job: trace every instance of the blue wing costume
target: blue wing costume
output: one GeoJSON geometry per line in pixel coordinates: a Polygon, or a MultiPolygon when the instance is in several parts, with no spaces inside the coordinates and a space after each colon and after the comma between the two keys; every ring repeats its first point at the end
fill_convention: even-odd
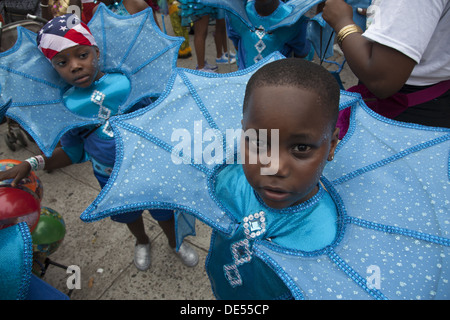
{"type": "MultiPolygon", "coordinates": [[[[85,117],[69,110],[64,104],[63,94],[67,89],[67,85],[59,76],[47,60],[36,46],[36,34],[19,26],[17,42],[11,49],[0,54],[0,91],[3,96],[13,98],[6,115],[16,121],[31,135],[45,155],[50,156],[62,135],[71,129],[94,124],[103,124],[106,120],[99,117],[85,117]]],[[[119,114],[127,112],[135,103],[146,97],[158,97],[163,91],[172,71],[176,66],[177,53],[183,39],[168,36],[161,32],[153,19],[151,8],[126,17],[116,15],[106,8],[105,4],[101,4],[89,25],[101,52],[100,62],[102,71],[123,73],[130,81],[132,90],[119,108],[119,114]]]]}
{"type": "MultiPolygon", "coordinates": [[[[282,20],[278,23],[274,25],[266,31],[269,32],[281,27],[290,26],[294,24],[311,8],[315,5],[324,1],[322,0],[289,0],[284,3],[291,8],[290,13],[282,20]]],[[[237,17],[252,30],[256,32],[256,27],[252,24],[246,12],[245,7],[247,1],[243,0],[229,0],[225,1],[221,0],[200,0],[196,2],[202,3],[202,4],[219,8],[224,9],[237,17]]]]}
{"type": "MultiPolygon", "coordinates": [[[[252,240],[252,249],[241,246],[231,248],[236,261],[242,263],[256,257],[271,268],[296,299],[448,299],[450,294],[449,273],[449,222],[450,202],[449,198],[450,176],[449,166],[450,130],[396,122],[377,115],[366,106],[358,94],[341,91],[340,109],[352,108],[351,129],[339,145],[334,161],[328,164],[321,180],[338,210],[338,233],[332,243],[321,250],[303,251],[279,245],[264,238],[264,232],[252,240]]],[[[241,111],[246,83],[253,72],[263,64],[282,56],[274,54],[252,67],[229,74],[205,74],[192,70],[178,69],[169,82],[168,90],[152,105],[131,114],[115,117],[111,122],[118,144],[117,162],[110,179],[97,198],[80,217],[85,221],[95,221],[115,213],[147,208],[164,208],[178,210],[178,219],[193,229],[193,217],[201,220],[226,237],[232,237],[244,222],[236,220],[215,192],[215,180],[219,171],[235,160],[234,153],[238,151],[239,136],[226,129],[240,129],[241,111]]],[[[231,283],[236,284],[232,276],[238,273],[229,274],[231,283]]]]}
{"type": "MultiPolygon", "coordinates": [[[[307,56],[312,59],[313,52],[309,42],[306,37],[308,21],[305,14],[309,9],[320,2],[320,0],[291,0],[280,3],[276,10],[267,16],[260,16],[256,11],[254,1],[234,0],[236,1],[200,0],[201,5],[207,5],[225,10],[228,14],[226,14],[228,34],[237,50],[239,69],[243,69],[252,65],[267,56],[271,53],[277,51],[286,56],[292,55],[293,53],[297,56],[307,56]]],[[[193,4],[194,7],[198,4],[193,4]]]]}

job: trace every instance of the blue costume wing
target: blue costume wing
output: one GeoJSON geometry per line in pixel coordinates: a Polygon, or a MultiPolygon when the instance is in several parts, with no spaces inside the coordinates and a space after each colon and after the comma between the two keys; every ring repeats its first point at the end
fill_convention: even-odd
{"type": "Polygon", "coordinates": [[[50,155],[64,132],[74,127],[99,122],[93,119],[83,118],[69,111],[63,104],[62,95],[67,85],[59,76],[48,61],[36,46],[36,34],[22,27],[17,27],[18,37],[15,45],[7,51],[0,54],[0,89],[3,96],[12,98],[12,103],[7,111],[6,115],[20,124],[33,138],[44,153],[50,155]]]}
{"type": "Polygon", "coordinates": [[[369,109],[357,95],[343,91],[341,101],[343,107],[352,106],[351,134],[340,142],[334,160],[325,167],[323,182],[338,206],[339,216],[339,233],[333,244],[319,252],[305,252],[289,250],[275,245],[261,242],[255,249],[255,253],[269,263],[279,272],[297,299],[450,299],[450,257],[450,229],[449,224],[450,202],[449,196],[450,180],[449,156],[450,146],[450,130],[397,122],[381,117],[369,109]]]}
{"type": "Polygon", "coordinates": [[[246,84],[250,77],[262,64],[282,57],[278,53],[247,69],[227,74],[213,74],[178,68],[170,81],[168,89],[154,104],[131,114],[118,116],[111,120],[117,143],[116,163],[108,182],[94,201],[81,215],[81,219],[88,222],[98,220],[114,214],[143,209],[157,208],[182,210],[225,233],[233,232],[233,220],[212,194],[211,176],[215,173],[214,168],[222,165],[230,156],[234,157],[235,150],[238,146],[233,139],[239,140],[240,134],[236,137],[229,132],[229,138],[226,142],[226,129],[241,129],[242,105],[246,84]]]}
{"type": "Polygon", "coordinates": [[[172,37],[165,34],[159,29],[154,20],[151,8],[142,11],[130,16],[120,16],[113,13],[102,2],[88,25],[95,38],[101,53],[100,61],[104,72],[121,72],[129,78],[131,83],[131,92],[128,98],[119,109],[122,114],[143,98],[159,96],[164,91],[173,70],[176,66],[178,51],[184,39],[179,37],[172,37]]]}
{"type": "MultiPolygon", "coordinates": [[[[62,97],[68,86],[60,77],[37,47],[36,42],[36,34],[19,26],[17,43],[9,50],[0,54],[0,87],[2,95],[12,97],[12,103],[8,110],[6,115],[16,121],[31,135],[45,155],[50,156],[62,135],[70,129],[87,125],[104,123],[105,119],[83,117],[72,112],[65,106],[62,97]]],[[[102,52],[101,60],[103,70],[107,72],[120,72],[126,75],[130,80],[132,89],[125,102],[120,107],[119,112],[126,112],[140,99],[159,95],[163,92],[171,72],[175,68],[178,49],[184,39],[167,36],[159,31],[153,19],[152,12],[150,8],[132,16],[126,17],[117,16],[101,4],[90,24],[91,30],[102,52]]]]}
{"type": "MultiPolygon", "coordinates": [[[[283,27],[289,26],[294,24],[310,9],[315,5],[324,1],[322,0],[288,0],[285,4],[291,8],[291,12],[286,18],[270,28],[265,31],[269,32],[278,28],[283,27]]],[[[250,21],[245,9],[246,3],[248,1],[240,0],[229,0],[225,1],[219,0],[200,0],[199,2],[203,3],[203,4],[219,8],[224,9],[233,14],[239,17],[250,29],[255,30],[256,28],[250,21]]]]}

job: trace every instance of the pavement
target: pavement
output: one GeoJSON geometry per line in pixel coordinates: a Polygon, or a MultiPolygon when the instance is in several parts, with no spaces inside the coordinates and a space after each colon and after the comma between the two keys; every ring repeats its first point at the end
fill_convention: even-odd
{"type": "MultiPolygon", "coordinates": [[[[90,163],[82,163],[49,172],[41,171],[37,173],[44,187],[44,194],[42,205],[57,211],[62,215],[66,225],[66,235],[60,247],[49,258],[53,261],[64,266],[77,266],[80,271],[80,288],[71,290],[70,298],[74,300],[210,300],[214,299],[204,266],[209,246],[211,229],[197,220],[195,236],[190,236],[184,239],[198,251],[200,259],[199,264],[192,268],[184,266],[172,252],[161,229],[149,214],[144,214],[146,230],[151,242],[151,253],[152,263],[150,269],[144,272],[137,270],[133,263],[134,239],[124,224],[117,223],[108,218],[97,222],[85,223],[79,218],[81,214],[100,192],[100,188],[93,174],[90,163]]],[[[36,145],[29,141],[27,146],[16,145],[16,151],[9,150],[4,140],[7,130],[7,124],[0,124],[0,159],[14,159],[23,160],[40,152],[36,145]]],[[[42,279],[64,293],[69,294],[68,281],[71,274],[61,267],[50,265],[42,279]]],[[[206,44],[206,55],[208,62],[212,64],[215,60],[215,45],[213,39],[214,26],[210,24],[206,44]]],[[[190,35],[190,42],[193,52],[192,58],[178,60],[178,67],[194,69],[197,63],[193,46],[193,35],[190,35]]],[[[346,88],[356,83],[355,77],[346,65],[340,75],[346,88]]],[[[226,73],[236,71],[238,67],[234,65],[219,65],[218,73],[226,73]]],[[[164,24],[169,35],[174,35],[169,18],[164,16],[164,24]]],[[[158,13],[159,24],[163,26],[163,17],[158,13]]],[[[229,48],[233,44],[229,40],[229,48]]],[[[342,57],[336,56],[342,62],[342,57]]]]}

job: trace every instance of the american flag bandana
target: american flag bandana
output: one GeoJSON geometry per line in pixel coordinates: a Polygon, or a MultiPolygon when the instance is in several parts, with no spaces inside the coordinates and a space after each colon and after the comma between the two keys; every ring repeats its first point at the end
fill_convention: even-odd
{"type": "Polygon", "coordinates": [[[38,47],[49,61],[58,53],[66,49],[79,45],[89,45],[87,46],[97,45],[94,38],[87,25],[80,20],[75,14],[66,14],[54,18],[48,22],[40,31],[37,37],[37,41],[38,47]]]}

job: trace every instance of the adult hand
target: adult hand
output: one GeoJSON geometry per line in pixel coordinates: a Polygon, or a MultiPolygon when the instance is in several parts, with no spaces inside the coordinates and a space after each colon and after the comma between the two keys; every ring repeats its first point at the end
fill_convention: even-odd
{"type": "Polygon", "coordinates": [[[7,170],[3,171],[0,172],[0,181],[6,180],[9,179],[13,179],[11,186],[13,187],[17,186],[20,181],[24,178],[25,178],[29,175],[31,170],[31,166],[28,162],[24,161],[19,164],[14,166],[11,168],[7,170]]]}
{"type": "Polygon", "coordinates": [[[347,4],[344,0],[327,0],[324,7],[322,16],[325,21],[337,32],[342,29],[345,25],[353,24],[353,10],[351,6],[347,4]]]}

